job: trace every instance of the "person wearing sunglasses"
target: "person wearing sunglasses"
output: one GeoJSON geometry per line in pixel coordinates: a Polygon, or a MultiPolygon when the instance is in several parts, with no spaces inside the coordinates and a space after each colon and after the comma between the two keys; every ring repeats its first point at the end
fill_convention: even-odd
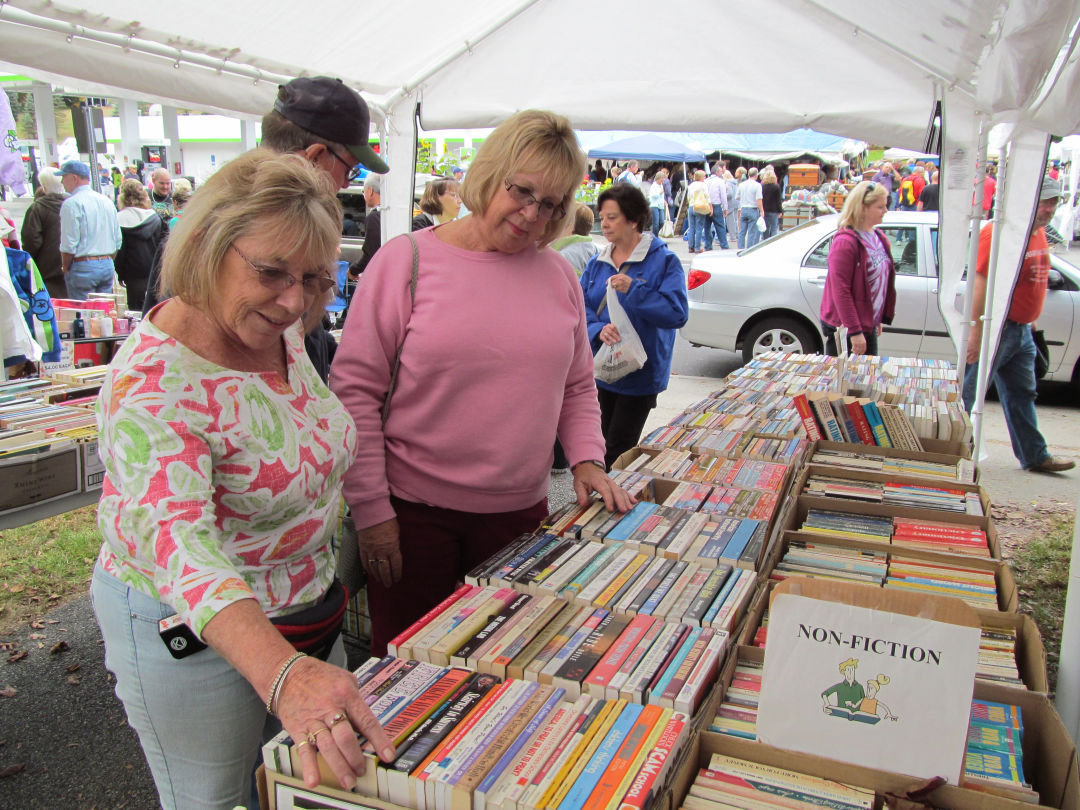
{"type": "Polygon", "coordinates": [[[820,310],[822,328],[825,339],[825,354],[836,357],[839,349],[835,336],[839,327],[847,327],[847,352],[859,355],[878,355],[878,338],[884,323],[891,323],[894,315],[896,298],[895,269],[888,237],[877,228],[888,209],[890,191],[878,182],[862,181],[847,195],[840,215],[839,228],[829,248],[828,267],[820,310]]]}
{"type": "Polygon", "coordinates": [[[392,759],[394,749],[364,702],[346,664],[339,633],[347,596],[337,579],[330,541],[338,522],[342,476],[355,456],[358,436],[352,419],[318,376],[305,354],[301,317],[331,290],[343,214],[328,176],[301,157],[258,149],[237,157],[218,170],[191,199],[165,246],[162,279],[174,295],[151,310],[112,361],[98,403],[100,450],[106,472],[97,516],[104,541],[92,579],[91,595],[117,692],[143,748],[164,808],[231,808],[251,800],[252,769],[263,740],[283,727],[298,744],[304,779],[312,786],[319,782],[318,751],[345,788],[364,767],[356,732],[367,735],[384,761],[392,759]],[[171,617],[177,637],[159,635],[159,621],[171,617]]]}
{"type": "Polygon", "coordinates": [[[596,491],[611,509],[627,510],[633,501],[606,476],[600,418],[582,296],[574,270],[549,244],[559,235],[586,162],[568,119],[548,112],[527,109],[512,116],[485,138],[459,190],[470,215],[390,240],[374,256],[358,286],[331,373],[331,387],[357,422],[360,454],[345,478],[345,493],[359,536],[360,561],[367,573],[372,655],[384,655],[387,642],[450,594],[470,569],[526,532],[533,532],[548,513],[547,498],[556,434],[573,468],[573,487],[582,504],[596,491]]]}

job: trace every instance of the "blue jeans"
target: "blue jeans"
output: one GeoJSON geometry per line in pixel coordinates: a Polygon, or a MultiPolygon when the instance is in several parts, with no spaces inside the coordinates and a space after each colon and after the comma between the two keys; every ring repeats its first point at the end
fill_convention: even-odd
{"type": "Polygon", "coordinates": [[[757,208],[747,208],[745,207],[740,209],[740,225],[737,244],[739,249],[750,247],[757,244],[760,239],[760,233],[757,229],[756,222],[760,215],[757,208]]]}
{"type": "Polygon", "coordinates": [[[705,214],[699,214],[691,209],[688,213],[689,231],[689,247],[691,251],[695,251],[702,247],[706,234],[706,224],[710,219],[709,215],[705,214]]]}
{"type": "MultiPolygon", "coordinates": [[[[726,220],[726,215],[721,206],[714,204],[714,210],[711,222],[708,230],[710,237],[714,228],[717,240],[721,249],[725,250],[729,248],[726,220]]],[[[711,249],[711,238],[708,242],[707,249],[711,249]]]]}
{"type": "Polygon", "coordinates": [[[76,300],[87,300],[90,292],[112,292],[114,269],[113,260],[107,258],[103,260],[86,260],[74,262],[65,277],[68,298],[76,300]]]}
{"type": "Polygon", "coordinates": [[[777,234],[779,229],[779,213],[774,213],[766,212],[764,216],[766,223],[766,229],[762,237],[763,239],[767,239],[777,234]]]}
{"type": "Polygon", "coordinates": [[[650,207],[652,231],[654,236],[659,236],[660,229],[664,220],[664,211],[662,208],[650,207]]]}
{"type": "MultiPolygon", "coordinates": [[[[263,742],[281,730],[277,720],[266,713],[265,706],[251,685],[221,655],[208,648],[182,659],[173,659],[158,634],[158,621],[176,612],[169,606],[132,589],[97,566],[91,581],[91,599],[105,644],[105,666],[116,676],[116,693],[124,705],[129,724],[135,729],[153,776],[163,808],[220,808],[227,810],[238,805],[249,806],[252,795],[252,773],[263,742]]],[[[344,665],[344,650],[340,637],[330,660],[344,665]]]]}
{"type": "MultiPolygon", "coordinates": [[[[1050,455],[1044,438],[1038,428],[1036,409],[1035,346],[1029,325],[1006,320],[1003,327],[990,378],[995,384],[1009,432],[1014,454],[1025,470],[1044,462],[1050,455]]],[[[974,404],[976,392],[978,366],[977,362],[966,367],[963,391],[965,408],[970,412],[974,404]]]]}

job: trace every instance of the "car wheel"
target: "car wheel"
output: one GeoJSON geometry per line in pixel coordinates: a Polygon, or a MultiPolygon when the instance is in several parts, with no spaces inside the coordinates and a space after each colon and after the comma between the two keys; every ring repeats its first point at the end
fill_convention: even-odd
{"type": "Polygon", "coordinates": [[[753,326],[747,334],[743,342],[742,351],[744,362],[750,362],[755,356],[772,351],[791,353],[811,353],[817,350],[817,344],[815,338],[803,324],[788,318],[768,318],[753,326]]]}

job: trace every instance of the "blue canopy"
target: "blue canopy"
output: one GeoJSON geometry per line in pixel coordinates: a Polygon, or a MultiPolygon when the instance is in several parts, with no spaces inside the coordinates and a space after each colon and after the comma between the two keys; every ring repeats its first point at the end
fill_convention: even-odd
{"type": "Polygon", "coordinates": [[[615,160],[640,159],[662,161],[688,162],[705,161],[705,156],[703,152],[691,149],[678,142],[650,133],[646,133],[613,142],[605,146],[590,149],[588,153],[589,159],[610,159],[615,160]]]}

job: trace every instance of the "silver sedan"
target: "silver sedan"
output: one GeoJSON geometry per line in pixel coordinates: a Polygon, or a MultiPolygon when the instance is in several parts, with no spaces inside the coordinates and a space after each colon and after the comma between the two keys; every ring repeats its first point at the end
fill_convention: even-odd
{"type": "MultiPolygon", "coordinates": [[[[688,276],[689,320],[680,333],[691,344],[741,352],[745,362],[765,351],[822,352],[824,343],[819,316],[830,246],[837,229],[838,215],[827,215],[801,224],[747,250],[714,252],[694,256],[688,276]]],[[[880,227],[890,241],[896,272],[897,305],[892,325],[884,325],[878,348],[881,355],[956,360],[956,351],[938,307],[937,245],[938,219],[934,212],[889,212],[880,227]]],[[[1045,379],[1080,382],[1080,269],[1052,253],[1049,288],[1039,326],[1045,332],[1050,354],[1050,369],[1045,379]]]]}

